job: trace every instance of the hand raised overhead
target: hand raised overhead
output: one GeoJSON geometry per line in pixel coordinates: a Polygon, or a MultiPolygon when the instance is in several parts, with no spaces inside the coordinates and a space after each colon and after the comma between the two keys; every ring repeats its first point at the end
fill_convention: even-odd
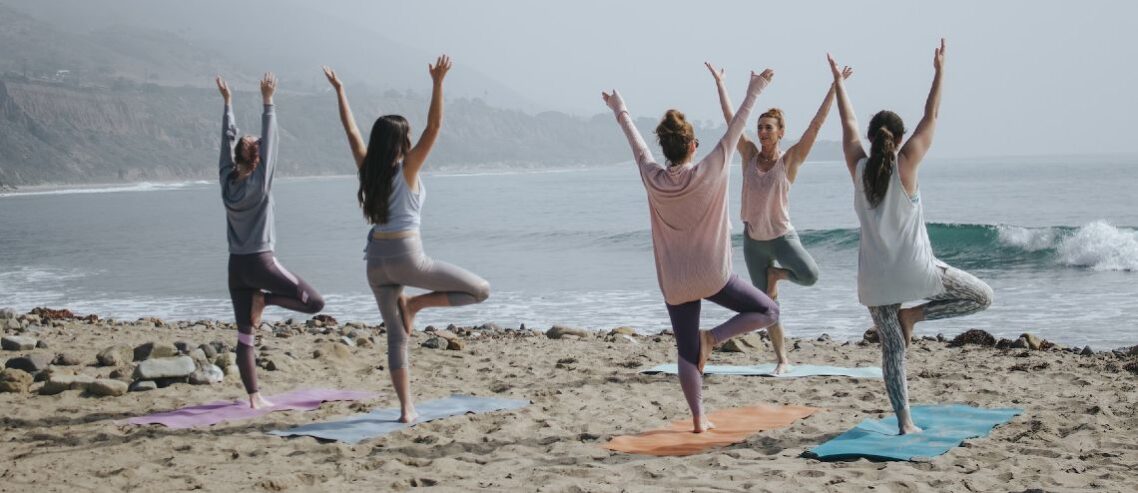
{"type": "Polygon", "coordinates": [[[333,69],[327,66],[322,66],[323,71],[330,84],[335,88],[333,89],[340,90],[342,87],[342,83],[333,69]]]}
{"type": "Polygon", "coordinates": [[[231,100],[231,94],[227,84],[225,80],[218,74],[215,79],[215,82],[221,95],[223,96],[224,101],[228,104],[231,100]]]}
{"type": "Polygon", "coordinates": [[[429,72],[432,79],[436,84],[442,82],[445,76],[452,66],[452,62],[450,57],[444,54],[439,56],[433,65],[429,64],[429,72]]]}
{"type": "Polygon", "coordinates": [[[934,67],[937,71],[942,71],[944,64],[946,47],[944,38],[941,38],[940,42],[940,46],[935,50],[934,57],[933,61],[934,67]]]}
{"type": "Polygon", "coordinates": [[[711,73],[717,83],[722,82],[725,76],[725,69],[721,68],[717,70],[713,65],[708,62],[705,62],[705,65],[711,73]]]}
{"type": "Polygon", "coordinates": [[[271,72],[266,72],[260,83],[260,89],[263,97],[266,101],[270,101],[277,87],[277,77],[271,72]]]}
{"type": "Polygon", "coordinates": [[[610,93],[602,92],[602,99],[609,108],[615,112],[627,111],[625,104],[620,94],[615,89],[610,93]]]}

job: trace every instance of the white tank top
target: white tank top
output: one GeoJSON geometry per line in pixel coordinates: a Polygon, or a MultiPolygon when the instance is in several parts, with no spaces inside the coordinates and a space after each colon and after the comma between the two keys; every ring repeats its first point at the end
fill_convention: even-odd
{"type": "Polygon", "coordinates": [[[893,170],[883,200],[873,209],[866,198],[862,179],[867,160],[863,158],[856,166],[854,206],[861,226],[859,252],[858,285],[859,302],[866,306],[890,305],[930,297],[943,292],[941,277],[927,233],[919,192],[911,199],[904,189],[898,168],[893,170]]]}
{"type": "Polygon", "coordinates": [[[372,231],[387,233],[409,231],[418,231],[420,227],[422,206],[426,193],[422,178],[418,180],[418,192],[412,191],[406,182],[403,173],[403,163],[399,161],[396,171],[392,177],[393,182],[392,193],[389,200],[389,215],[387,223],[373,225],[372,231]]]}
{"type": "Polygon", "coordinates": [[[761,171],[758,164],[758,153],[743,167],[743,182],[740,217],[746,226],[746,233],[750,238],[760,241],[774,240],[794,230],[789,217],[788,195],[791,185],[787,173],[784,153],[779,156],[772,168],[765,172],[761,171]]]}

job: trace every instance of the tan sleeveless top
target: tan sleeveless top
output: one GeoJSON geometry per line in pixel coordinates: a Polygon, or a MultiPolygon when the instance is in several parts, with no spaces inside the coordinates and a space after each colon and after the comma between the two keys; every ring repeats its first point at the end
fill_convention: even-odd
{"type": "Polygon", "coordinates": [[[793,231],[789,216],[789,208],[788,199],[791,183],[788,177],[784,153],[782,153],[770,170],[763,172],[758,167],[758,153],[746,163],[743,169],[743,180],[740,218],[745,223],[747,235],[752,239],[761,241],[772,240],[793,231]]]}

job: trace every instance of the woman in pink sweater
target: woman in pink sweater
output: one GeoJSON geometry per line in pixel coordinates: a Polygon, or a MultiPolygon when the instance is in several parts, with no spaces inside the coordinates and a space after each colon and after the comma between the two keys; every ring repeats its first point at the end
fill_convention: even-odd
{"type": "Polygon", "coordinates": [[[714,426],[704,418],[701,394],[701,373],[713,346],[741,334],[770,326],[778,320],[778,308],[768,296],[732,274],[730,228],[727,211],[728,164],[757,97],[774,76],[768,68],[760,76],[752,73],[746,96],[724,135],[708,156],[693,164],[693,158],[699,144],[692,126],[678,110],[669,110],[655,131],[667,161],[666,168],[657,163],[637,130],[619,93],[602,93],[604,101],[614,113],[631,146],[648,198],[656,269],[677,342],[680,383],[693,417],[693,431],[699,433],[714,426]],[[710,331],[699,331],[700,300],[706,299],[739,313],[710,331]]]}

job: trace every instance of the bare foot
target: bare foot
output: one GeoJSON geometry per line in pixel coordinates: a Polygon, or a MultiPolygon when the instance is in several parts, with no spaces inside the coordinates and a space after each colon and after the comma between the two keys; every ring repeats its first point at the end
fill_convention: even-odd
{"type": "Polygon", "coordinates": [[[398,421],[402,423],[413,423],[418,419],[419,415],[412,405],[411,407],[402,409],[400,417],[398,421]]]}
{"type": "Polygon", "coordinates": [[[789,364],[785,362],[778,362],[776,366],[772,373],[776,375],[780,375],[784,373],[789,370],[789,364]]]}
{"type": "Polygon", "coordinates": [[[252,394],[249,394],[249,400],[251,409],[261,409],[268,408],[274,406],[274,404],[263,397],[261,395],[258,391],[252,394]]]}
{"type": "Polygon", "coordinates": [[[904,309],[898,311],[898,320],[901,327],[906,348],[910,345],[914,331],[915,324],[922,319],[921,318],[923,307],[913,307],[904,309]]]}
{"type": "Polygon", "coordinates": [[[778,282],[781,280],[786,279],[786,275],[787,271],[784,269],[773,267],[769,267],[767,274],[767,289],[766,294],[773,300],[777,300],[779,295],[778,290],[778,282]]]}
{"type": "Polygon", "coordinates": [[[404,329],[407,335],[411,336],[413,332],[413,322],[415,313],[410,310],[409,296],[401,295],[398,300],[398,304],[399,312],[404,329]]]}
{"type": "Polygon", "coordinates": [[[716,343],[714,335],[709,331],[700,331],[700,341],[699,358],[697,364],[697,368],[702,375],[705,366],[716,343]]]}
{"type": "Polygon", "coordinates": [[[262,321],[262,316],[265,305],[265,293],[257,289],[253,294],[251,304],[250,320],[254,328],[259,327],[262,321]]]}
{"type": "Polygon", "coordinates": [[[909,422],[908,424],[900,426],[899,431],[901,435],[919,433],[920,433],[924,430],[909,422]]]}
{"type": "Polygon", "coordinates": [[[694,417],[693,420],[693,433],[700,433],[714,429],[715,427],[714,423],[710,422],[710,421],[700,417],[694,417]]]}

